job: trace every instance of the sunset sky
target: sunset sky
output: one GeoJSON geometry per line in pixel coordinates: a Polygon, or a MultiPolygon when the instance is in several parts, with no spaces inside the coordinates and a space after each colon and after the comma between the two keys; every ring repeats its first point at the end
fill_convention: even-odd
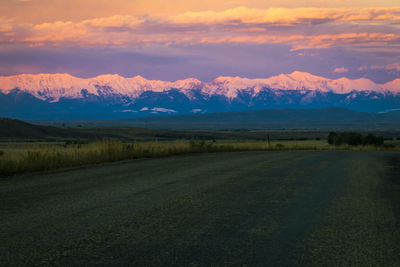
{"type": "Polygon", "coordinates": [[[346,77],[353,78],[366,77],[378,82],[385,82],[400,77],[400,4],[398,0],[311,0],[307,1],[279,0],[264,1],[258,0],[234,0],[230,1],[208,0],[199,1],[127,0],[2,0],[0,6],[0,75],[9,75],[23,73],[68,73],[81,77],[89,77],[107,73],[116,73],[126,77],[141,75],[150,79],[172,80],[193,77],[208,81],[218,76],[239,76],[253,78],[261,78],[297,70],[331,78],[346,77]]]}

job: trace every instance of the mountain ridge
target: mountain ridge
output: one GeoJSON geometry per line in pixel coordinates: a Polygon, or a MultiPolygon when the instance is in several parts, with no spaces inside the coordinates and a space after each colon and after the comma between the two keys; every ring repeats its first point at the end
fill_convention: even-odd
{"type": "Polygon", "coordinates": [[[61,98],[78,98],[82,97],[81,90],[87,90],[90,94],[99,95],[98,87],[108,87],[112,89],[113,93],[135,97],[146,91],[159,92],[172,89],[177,89],[183,92],[196,89],[201,91],[209,95],[224,95],[230,98],[238,97],[238,90],[253,89],[255,94],[259,93],[263,88],[267,88],[277,90],[305,90],[325,92],[331,92],[337,94],[345,94],[354,91],[364,91],[384,93],[400,94],[400,79],[396,79],[392,81],[382,84],[378,84],[366,78],[350,79],[344,77],[337,79],[330,79],[310,74],[306,72],[295,71],[289,74],[282,74],[268,78],[256,79],[252,79],[240,77],[221,76],[216,78],[210,82],[203,82],[195,78],[190,78],[174,81],[151,80],[144,78],[140,75],[128,78],[123,77],[117,74],[105,74],[90,78],[79,78],[66,73],[48,74],[23,74],[8,76],[0,76],[0,92],[7,94],[14,89],[18,89],[31,94],[40,99],[56,102],[61,98]]]}
{"type": "Polygon", "coordinates": [[[218,112],[229,112],[251,110],[294,108],[320,108],[333,106],[365,112],[381,112],[400,108],[400,78],[384,84],[377,84],[367,78],[353,79],[344,78],[332,79],[317,76],[304,72],[295,71],[289,74],[282,74],[263,79],[255,79],[221,76],[209,82],[203,82],[195,78],[173,81],[149,80],[139,76],[125,78],[117,74],[106,74],[87,79],[75,77],[69,74],[25,74],[10,76],[0,76],[0,116],[24,119],[78,118],[93,119],[103,119],[141,117],[163,114],[211,113],[218,112]]]}

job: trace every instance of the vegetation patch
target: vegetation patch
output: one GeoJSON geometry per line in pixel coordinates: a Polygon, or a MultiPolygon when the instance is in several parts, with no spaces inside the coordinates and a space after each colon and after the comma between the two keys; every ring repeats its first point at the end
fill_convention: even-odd
{"type": "Polygon", "coordinates": [[[362,146],[341,145],[331,146],[322,141],[288,141],[284,142],[246,141],[221,141],[191,140],[132,142],[125,143],[119,140],[105,140],[99,141],[87,142],[79,142],[39,143],[26,144],[12,143],[8,146],[2,145],[5,147],[4,156],[0,156],[0,176],[6,176],[19,173],[40,171],[94,164],[141,158],[163,157],[177,155],[193,153],[235,152],[238,151],[262,151],[285,150],[396,150],[399,148],[393,147],[380,147],[368,145],[362,146]]]}

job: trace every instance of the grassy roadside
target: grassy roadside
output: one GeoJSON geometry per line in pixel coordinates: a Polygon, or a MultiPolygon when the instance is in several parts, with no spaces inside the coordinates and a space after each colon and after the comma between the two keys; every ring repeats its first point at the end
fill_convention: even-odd
{"type": "Polygon", "coordinates": [[[140,158],[163,157],[191,153],[251,151],[295,150],[362,150],[373,151],[380,150],[384,151],[391,150],[399,150],[399,148],[393,147],[357,146],[350,146],[346,145],[338,146],[333,146],[327,145],[325,141],[300,141],[272,142],[270,143],[258,141],[224,141],[220,142],[206,141],[192,141],[182,140],[162,142],[140,142],[124,143],[120,141],[112,140],[105,140],[101,141],[97,141],[86,144],[74,144],[56,143],[21,145],[15,144],[4,147],[0,149],[0,176],[4,176],[27,172],[40,171],[71,167],[140,158]]]}

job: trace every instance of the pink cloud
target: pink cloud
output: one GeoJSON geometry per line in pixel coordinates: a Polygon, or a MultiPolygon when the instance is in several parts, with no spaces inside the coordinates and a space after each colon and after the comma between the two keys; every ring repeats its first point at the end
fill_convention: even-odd
{"type": "Polygon", "coordinates": [[[261,9],[251,9],[243,7],[239,7],[219,12],[212,11],[202,12],[188,12],[177,16],[161,17],[138,17],[117,15],[109,17],[84,20],[79,22],[62,21],[32,25],[28,24],[15,24],[8,21],[0,22],[0,42],[7,44],[24,44],[30,46],[41,46],[46,45],[88,47],[103,46],[107,47],[141,45],[156,43],[168,45],[179,44],[218,43],[282,43],[291,45],[293,50],[316,48],[326,48],[336,46],[349,46],[378,47],[385,49],[388,43],[400,42],[400,32],[394,25],[400,18],[400,7],[396,8],[308,8],[286,9],[281,8],[261,9]],[[372,31],[367,30],[369,24],[374,26],[372,31]],[[363,28],[354,29],[355,24],[363,28]]]}
{"type": "Polygon", "coordinates": [[[392,64],[382,65],[373,65],[369,67],[370,69],[375,70],[373,69],[378,69],[391,70],[400,71],[400,63],[390,63],[392,64]]]}

